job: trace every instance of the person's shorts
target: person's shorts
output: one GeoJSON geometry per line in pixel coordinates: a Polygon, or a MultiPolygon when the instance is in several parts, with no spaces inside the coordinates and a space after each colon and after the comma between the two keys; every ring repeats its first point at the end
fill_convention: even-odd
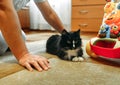
{"type": "MultiPolygon", "coordinates": [[[[19,10],[27,4],[30,0],[13,0],[13,2],[14,6],[17,11],[19,10]]],[[[42,2],[47,0],[34,0],[34,2],[42,2]]]]}

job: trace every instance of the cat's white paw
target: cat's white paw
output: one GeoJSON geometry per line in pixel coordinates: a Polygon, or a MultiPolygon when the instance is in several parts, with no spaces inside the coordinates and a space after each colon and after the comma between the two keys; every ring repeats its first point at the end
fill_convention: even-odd
{"type": "Polygon", "coordinates": [[[77,62],[78,60],[77,56],[76,58],[75,56],[72,60],[72,61],[77,62]]]}
{"type": "Polygon", "coordinates": [[[84,58],[82,57],[75,57],[71,60],[75,62],[81,61],[79,62],[84,61],[84,58]]]}
{"type": "Polygon", "coordinates": [[[78,61],[81,61],[79,62],[84,61],[84,58],[82,57],[78,57],[78,61]]]}

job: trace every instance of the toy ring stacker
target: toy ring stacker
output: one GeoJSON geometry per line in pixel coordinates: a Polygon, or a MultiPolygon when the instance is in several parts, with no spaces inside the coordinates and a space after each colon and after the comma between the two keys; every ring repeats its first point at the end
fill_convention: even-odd
{"type": "Polygon", "coordinates": [[[95,58],[96,57],[102,56],[103,57],[114,59],[120,59],[120,41],[119,41],[116,39],[101,38],[95,37],[97,38],[93,38],[87,43],[86,50],[87,54],[90,55],[90,56],[95,58]]]}
{"type": "Polygon", "coordinates": [[[104,8],[104,15],[102,25],[101,24],[100,29],[98,33],[97,37],[93,38],[87,43],[86,47],[86,51],[89,56],[94,57],[99,57],[101,56],[105,58],[112,59],[120,59],[120,1],[119,3],[115,3],[114,0],[112,0],[108,2],[107,3],[104,8]]]}

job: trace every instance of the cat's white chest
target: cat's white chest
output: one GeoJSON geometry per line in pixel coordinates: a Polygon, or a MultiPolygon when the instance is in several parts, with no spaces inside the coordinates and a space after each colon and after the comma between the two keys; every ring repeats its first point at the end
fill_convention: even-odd
{"type": "Polygon", "coordinates": [[[67,55],[65,57],[70,60],[72,56],[75,56],[76,58],[77,54],[77,50],[68,50],[66,51],[67,55]]]}
{"type": "Polygon", "coordinates": [[[66,52],[67,54],[68,55],[64,57],[68,57],[66,58],[71,59],[71,56],[75,56],[74,57],[72,60],[72,61],[76,61],[74,62],[79,61],[84,61],[84,58],[82,57],[78,57],[77,54],[78,49],[74,49],[76,50],[67,50],[66,52]]]}
{"type": "Polygon", "coordinates": [[[77,56],[77,50],[67,50],[66,53],[67,51],[68,56],[77,56]]]}

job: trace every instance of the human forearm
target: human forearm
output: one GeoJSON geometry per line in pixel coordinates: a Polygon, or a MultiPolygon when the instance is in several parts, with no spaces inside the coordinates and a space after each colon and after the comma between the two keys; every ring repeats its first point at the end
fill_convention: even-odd
{"type": "Polygon", "coordinates": [[[41,12],[48,23],[52,26],[59,32],[61,33],[64,29],[64,27],[61,21],[55,12],[50,6],[48,2],[46,1],[47,2],[37,3],[36,3],[41,12]]]}
{"type": "Polygon", "coordinates": [[[45,58],[41,56],[35,55],[32,54],[28,52],[27,48],[24,41],[22,37],[20,22],[19,23],[18,17],[13,5],[13,0],[1,0],[0,5],[0,28],[2,29],[0,29],[5,39],[5,40],[10,48],[13,54],[14,54],[18,61],[20,65],[24,66],[25,67],[30,71],[33,71],[33,67],[39,71],[46,70],[48,70],[50,68],[49,63],[49,61],[45,58]]]}
{"type": "MultiPolygon", "coordinates": [[[[20,25],[17,15],[16,10],[15,12],[13,5],[12,7],[12,2],[10,1],[8,1],[11,6],[10,5],[8,9],[8,7],[4,5],[4,9],[0,9],[1,14],[0,15],[1,18],[0,23],[1,31],[6,41],[12,52],[16,57],[18,60],[23,55],[27,53],[28,53],[28,51],[22,38],[21,33],[20,25]]],[[[6,2],[7,4],[7,1],[6,2]]]]}

